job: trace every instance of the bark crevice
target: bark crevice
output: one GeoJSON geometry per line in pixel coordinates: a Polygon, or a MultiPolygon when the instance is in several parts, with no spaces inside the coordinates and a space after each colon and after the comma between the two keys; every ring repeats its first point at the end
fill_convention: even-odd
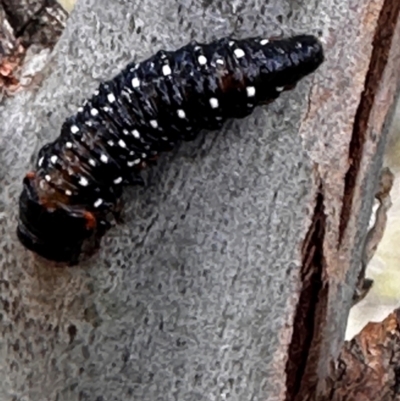
{"type": "Polygon", "coordinates": [[[396,26],[400,13],[400,2],[390,0],[386,0],[382,6],[377,25],[373,41],[373,48],[370,63],[365,81],[365,85],[356,114],[350,143],[348,160],[350,165],[345,177],[345,185],[343,203],[340,218],[338,248],[342,243],[350,217],[352,212],[353,200],[359,174],[363,152],[371,112],[375,103],[375,98],[379,90],[388,61],[396,26]]]}
{"type": "Polygon", "coordinates": [[[323,252],[323,248],[326,226],[326,218],[324,210],[324,198],[321,184],[316,199],[312,221],[304,242],[302,251],[303,259],[302,265],[300,273],[302,286],[293,324],[293,333],[291,342],[289,348],[289,359],[286,367],[287,385],[286,401],[290,401],[298,399],[303,392],[302,385],[309,370],[317,361],[309,358],[314,352],[313,351],[318,345],[315,334],[320,318],[323,317],[326,306],[325,302],[328,290],[328,283],[324,281],[325,260],[323,252]]]}

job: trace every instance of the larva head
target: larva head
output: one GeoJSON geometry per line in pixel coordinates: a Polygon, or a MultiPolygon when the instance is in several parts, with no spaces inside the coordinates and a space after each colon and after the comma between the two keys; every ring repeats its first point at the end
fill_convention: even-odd
{"type": "Polygon", "coordinates": [[[77,263],[82,255],[91,255],[98,247],[98,227],[96,227],[96,219],[92,213],[76,209],[65,207],[56,207],[48,205],[40,199],[37,188],[38,182],[35,178],[34,174],[30,173],[25,178],[23,182],[23,190],[20,196],[19,203],[19,218],[17,230],[17,235],[21,243],[28,249],[48,260],[65,263],[69,265],[73,265],[77,263]]]}

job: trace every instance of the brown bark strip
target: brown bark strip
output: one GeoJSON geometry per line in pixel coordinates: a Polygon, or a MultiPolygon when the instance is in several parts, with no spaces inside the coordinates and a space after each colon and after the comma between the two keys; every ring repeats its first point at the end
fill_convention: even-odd
{"type": "Polygon", "coordinates": [[[38,54],[42,48],[52,48],[58,40],[65,26],[68,14],[60,5],[56,0],[0,0],[0,90],[3,95],[11,95],[23,86],[20,81],[22,65],[26,62],[25,57],[28,48],[33,45],[36,45],[31,55],[38,54]]]}
{"type": "MultiPolygon", "coordinates": [[[[287,390],[286,397],[286,401],[292,401],[301,398],[302,386],[305,382],[315,384],[310,378],[304,379],[312,364],[312,370],[316,368],[312,361],[310,364],[310,356],[314,354],[313,347],[315,343],[315,331],[318,330],[320,317],[324,316],[328,289],[327,284],[323,280],[323,274],[325,267],[325,262],[323,252],[323,244],[324,240],[326,219],[324,211],[324,199],[321,190],[317,196],[313,219],[302,250],[303,260],[301,272],[301,278],[302,286],[300,295],[294,320],[292,340],[289,347],[289,356],[286,368],[286,384],[287,390]]],[[[317,363],[318,359],[313,361],[317,363]]]]}
{"type": "Polygon", "coordinates": [[[23,45],[27,47],[33,44],[38,44],[44,47],[52,48],[55,45],[65,26],[68,14],[56,0],[0,0],[7,15],[7,17],[15,32],[16,37],[20,38],[23,45]]]}
{"type": "Polygon", "coordinates": [[[396,24],[400,14],[400,1],[386,0],[383,5],[378,21],[376,31],[373,42],[373,48],[370,65],[366,77],[365,86],[355,118],[355,122],[349,149],[349,157],[350,166],[345,177],[345,184],[343,204],[340,218],[339,235],[339,245],[341,245],[352,210],[354,193],[363,153],[363,147],[365,143],[369,117],[374,104],[385,69],[389,59],[389,53],[392,46],[392,42],[395,31],[396,24]]]}
{"type": "Polygon", "coordinates": [[[25,50],[18,39],[15,37],[14,31],[7,18],[4,8],[0,5],[0,91],[3,93],[11,93],[18,89],[19,83],[18,79],[16,77],[16,72],[20,67],[25,54],[25,50]]]}
{"type": "Polygon", "coordinates": [[[61,35],[65,27],[68,14],[57,2],[51,2],[54,4],[42,6],[38,13],[33,16],[29,22],[25,25],[21,35],[21,40],[24,45],[32,45],[36,44],[48,48],[53,48],[61,35]]]}
{"type": "Polygon", "coordinates": [[[352,340],[345,342],[337,363],[336,373],[332,384],[333,388],[328,397],[322,400],[339,401],[346,400],[369,401],[394,401],[400,399],[400,309],[397,309],[382,322],[376,323],[368,323],[362,331],[352,340]]]}

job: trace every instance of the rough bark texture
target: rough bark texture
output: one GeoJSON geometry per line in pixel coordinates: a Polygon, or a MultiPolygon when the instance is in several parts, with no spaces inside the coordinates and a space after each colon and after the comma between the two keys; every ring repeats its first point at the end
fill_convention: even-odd
{"type": "Polygon", "coordinates": [[[67,17],[67,13],[56,0],[1,0],[0,3],[4,9],[17,37],[21,40],[22,44],[27,47],[33,44],[39,44],[40,46],[53,47],[58,40],[64,28],[67,17]]]}
{"type": "Polygon", "coordinates": [[[53,48],[65,27],[68,14],[56,0],[0,0],[0,89],[1,95],[10,95],[23,88],[30,82],[38,82],[36,74],[43,66],[44,62],[48,55],[48,50],[53,48]]]}
{"type": "Polygon", "coordinates": [[[0,151],[0,346],[0,400],[104,400],[250,400],[306,400],[326,396],[332,389],[332,367],[341,350],[347,317],[356,284],[364,242],[382,160],[386,129],[398,83],[399,41],[399,4],[390,0],[324,0],[298,3],[291,0],[218,2],[198,0],[135,1],[79,0],[54,55],[53,71],[36,95],[27,91],[1,106],[0,151]],[[193,38],[203,41],[233,33],[238,37],[313,32],[321,30],[325,39],[327,60],[319,71],[267,108],[260,108],[247,120],[229,123],[220,133],[209,133],[165,156],[147,176],[148,187],[127,190],[126,224],[111,230],[99,255],[84,266],[55,270],[35,261],[15,240],[16,204],[23,177],[40,145],[57,136],[61,123],[97,85],[100,80],[110,77],[133,58],[141,60],[161,48],[174,49],[193,38]]]}
{"type": "Polygon", "coordinates": [[[400,308],[388,316],[382,323],[369,323],[352,341],[346,341],[337,362],[336,375],[332,377],[332,388],[325,400],[336,401],[347,400],[368,401],[372,400],[387,401],[398,400],[400,396],[400,308]]]}
{"type": "Polygon", "coordinates": [[[19,86],[19,81],[17,77],[18,71],[21,67],[22,61],[25,55],[25,50],[16,36],[13,28],[9,22],[5,11],[2,5],[0,3],[0,90],[2,95],[5,94],[14,92],[19,86]]]}

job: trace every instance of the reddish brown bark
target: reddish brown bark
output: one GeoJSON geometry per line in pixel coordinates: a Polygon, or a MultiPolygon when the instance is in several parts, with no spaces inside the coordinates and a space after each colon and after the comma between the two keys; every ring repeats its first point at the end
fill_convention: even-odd
{"type": "Polygon", "coordinates": [[[52,48],[59,38],[64,28],[67,17],[66,11],[54,0],[4,0],[0,2],[0,89],[3,94],[10,95],[20,88],[20,75],[27,49],[33,45],[37,45],[33,53],[37,53],[44,48],[52,48]]]}
{"type": "Polygon", "coordinates": [[[321,400],[340,401],[346,400],[367,401],[394,401],[399,399],[400,395],[400,309],[397,309],[382,322],[376,323],[370,323],[353,339],[345,343],[337,363],[337,367],[331,382],[332,388],[326,397],[321,398],[321,400]]]}

